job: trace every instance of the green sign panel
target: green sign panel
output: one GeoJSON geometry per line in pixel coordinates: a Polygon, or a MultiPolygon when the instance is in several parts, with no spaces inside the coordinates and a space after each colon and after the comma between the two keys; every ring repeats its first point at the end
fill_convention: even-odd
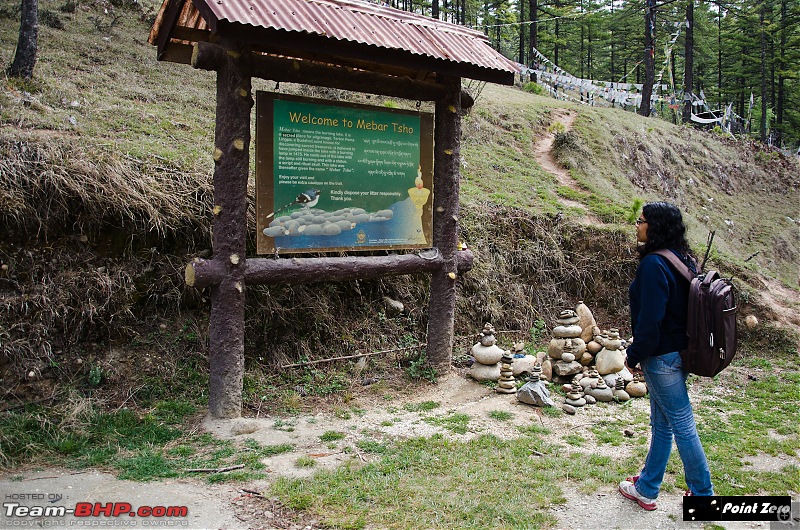
{"type": "Polygon", "coordinates": [[[432,246],[432,134],[433,120],[432,114],[259,92],[257,98],[256,165],[256,192],[257,250],[259,254],[271,253],[428,248],[432,246]]]}

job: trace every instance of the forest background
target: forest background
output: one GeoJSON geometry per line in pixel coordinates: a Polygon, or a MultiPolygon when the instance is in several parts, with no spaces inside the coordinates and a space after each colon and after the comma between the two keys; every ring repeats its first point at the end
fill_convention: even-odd
{"type": "Polygon", "coordinates": [[[765,143],[796,151],[800,142],[800,2],[796,0],[735,0],[731,1],[659,0],[393,0],[380,3],[479,29],[486,33],[495,49],[522,64],[533,68],[539,60],[537,51],[562,70],[578,78],[640,84],[645,82],[645,50],[652,49],[656,77],[671,90],[656,95],[675,100],[682,109],[663,109],[662,117],[677,122],[690,119],[683,109],[684,93],[702,95],[712,110],[724,109],[730,104],[748,132],[765,143]],[[652,32],[645,31],[652,23],[652,32]]]}

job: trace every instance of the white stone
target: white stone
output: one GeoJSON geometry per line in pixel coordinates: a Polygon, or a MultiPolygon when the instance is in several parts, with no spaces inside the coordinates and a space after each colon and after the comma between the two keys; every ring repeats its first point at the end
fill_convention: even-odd
{"type": "Polygon", "coordinates": [[[575,325],[570,325],[556,326],[553,330],[553,336],[557,338],[579,338],[582,332],[582,328],[577,324],[575,325]]]}
{"type": "Polygon", "coordinates": [[[613,388],[615,387],[616,380],[618,376],[618,372],[613,372],[613,373],[601,375],[608,387],[613,388]]]}
{"type": "Polygon", "coordinates": [[[579,325],[581,326],[582,330],[580,337],[585,342],[589,342],[593,336],[593,329],[596,325],[596,321],[590,309],[581,300],[576,307],[575,311],[579,318],[579,325]]]}
{"type": "Polygon", "coordinates": [[[515,377],[517,377],[523,374],[529,374],[533,372],[533,369],[536,362],[536,357],[532,355],[526,355],[523,357],[517,357],[513,358],[512,367],[512,372],[515,377]]]}
{"type": "Polygon", "coordinates": [[[562,361],[557,361],[553,363],[553,371],[556,375],[560,376],[564,376],[571,375],[581,372],[582,368],[581,364],[575,361],[569,363],[565,363],[562,361]]]}
{"type": "Polygon", "coordinates": [[[383,300],[385,304],[387,312],[390,316],[396,316],[402,314],[404,310],[404,306],[402,302],[393,299],[388,296],[384,296],[383,300]]]}
{"type": "Polygon", "coordinates": [[[627,384],[625,391],[632,397],[643,397],[647,392],[647,388],[645,383],[641,382],[632,382],[627,384]]]}
{"type": "Polygon", "coordinates": [[[619,390],[615,389],[613,392],[613,398],[620,402],[624,402],[630,400],[631,398],[629,394],[624,390],[619,390]]]}
{"type": "Polygon", "coordinates": [[[609,350],[605,348],[599,352],[595,358],[596,368],[600,375],[618,372],[624,368],[624,356],[621,350],[609,350]]]}
{"type": "Polygon", "coordinates": [[[499,362],[504,354],[504,350],[494,344],[490,346],[485,346],[477,342],[472,348],[471,352],[476,361],[481,364],[488,365],[492,365],[499,362]]]}
{"type": "Polygon", "coordinates": [[[575,360],[575,355],[571,353],[567,352],[564,352],[561,357],[561,360],[565,362],[569,363],[575,360]]]}
{"type": "Polygon", "coordinates": [[[616,375],[622,377],[626,384],[633,381],[633,376],[629,370],[627,368],[623,366],[623,369],[619,371],[616,375]]]}
{"type": "Polygon", "coordinates": [[[566,343],[566,339],[556,338],[552,338],[549,344],[547,352],[550,357],[554,359],[560,359],[564,351],[564,346],[566,343]]]}
{"type": "Polygon", "coordinates": [[[486,365],[476,362],[470,367],[469,374],[475,381],[498,381],[500,377],[500,367],[499,363],[492,365],[486,365]]]}
{"type": "Polygon", "coordinates": [[[261,425],[259,422],[243,419],[238,419],[231,424],[231,429],[230,431],[232,435],[237,436],[245,434],[250,434],[255,432],[261,429],[261,425]]]}
{"type": "Polygon", "coordinates": [[[542,373],[541,373],[544,378],[549,381],[552,381],[553,376],[552,371],[552,361],[549,359],[545,359],[541,364],[542,373]]]}
{"type": "Polygon", "coordinates": [[[586,348],[588,352],[594,355],[598,354],[602,349],[602,345],[597,342],[598,341],[592,340],[591,341],[587,343],[586,348]]]}

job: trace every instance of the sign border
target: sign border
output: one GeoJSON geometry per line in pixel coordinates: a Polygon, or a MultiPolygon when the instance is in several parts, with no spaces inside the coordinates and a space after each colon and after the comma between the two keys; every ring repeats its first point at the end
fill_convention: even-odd
{"type": "Polygon", "coordinates": [[[433,207],[433,140],[434,117],[432,113],[346,102],[342,102],[266,91],[256,91],[255,189],[256,205],[256,253],[260,255],[266,254],[327,253],[347,251],[366,252],[376,250],[426,249],[432,247],[433,207]],[[431,196],[423,208],[422,224],[427,243],[417,245],[413,243],[316,247],[300,248],[290,248],[276,247],[273,239],[263,234],[260,228],[267,225],[268,216],[274,211],[274,133],[274,104],[275,100],[281,100],[325,106],[332,106],[374,112],[420,116],[420,135],[419,164],[424,175],[430,175],[426,187],[431,190],[431,196]]]}

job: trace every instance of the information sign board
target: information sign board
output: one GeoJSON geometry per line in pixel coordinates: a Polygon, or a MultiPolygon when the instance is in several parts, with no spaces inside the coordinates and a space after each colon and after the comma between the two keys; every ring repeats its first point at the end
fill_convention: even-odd
{"type": "Polygon", "coordinates": [[[308,98],[265,92],[257,92],[256,148],[256,202],[257,250],[258,254],[363,250],[428,248],[432,246],[433,158],[433,116],[429,113],[308,98]]]}

